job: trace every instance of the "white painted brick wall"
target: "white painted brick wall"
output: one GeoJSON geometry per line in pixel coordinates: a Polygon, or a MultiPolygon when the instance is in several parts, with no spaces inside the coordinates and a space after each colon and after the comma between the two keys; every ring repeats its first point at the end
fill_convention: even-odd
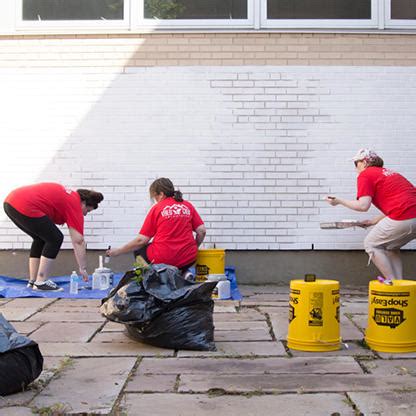
{"type": "MultiPolygon", "coordinates": [[[[132,68],[121,71],[97,68],[83,69],[8,69],[0,72],[1,199],[16,186],[41,181],[57,181],[73,187],[93,188],[104,193],[105,199],[100,208],[86,218],[86,237],[89,248],[106,248],[108,244],[116,246],[132,238],[139,229],[150,205],[147,190],[152,180],[160,176],[170,177],[198,209],[208,228],[207,243],[230,249],[312,249],[361,249],[366,230],[319,230],[319,222],[347,219],[367,218],[369,214],[355,213],[341,207],[331,207],[321,200],[328,193],[350,198],[355,196],[355,171],[349,159],[359,147],[371,146],[381,154],[389,167],[396,169],[416,183],[416,72],[413,68],[376,67],[202,67],[132,68]]],[[[30,240],[1,213],[0,218],[0,249],[28,248],[30,240]]],[[[65,247],[71,246],[66,233],[65,247]]]]}

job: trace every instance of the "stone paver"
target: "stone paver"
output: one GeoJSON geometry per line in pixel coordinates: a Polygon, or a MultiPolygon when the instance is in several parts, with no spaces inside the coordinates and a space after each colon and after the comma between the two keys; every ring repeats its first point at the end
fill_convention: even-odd
{"type": "Polygon", "coordinates": [[[271,341],[264,341],[260,342],[215,342],[217,351],[197,351],[179,350],[177,354],[178,357],[200,357],[207,356],[205,357],[214,356],[250,356],[254,357],[271,356],[288,356],[285,348],[281,342],[271,341]]]}
{"type": "Polygon", "coordinates": [[[39,328],[39,327],[43,325],[43,323],[39,322],[29,322],[26,321],[22,322],[12,322],[13,327],[21,334],[26,335],[27,335],[39,328]]]}
{"type": "Polygon", "coordinates": [[[65,299],[0,299],[0,311],[4,311],[18,331],[37,341],[44,356],[44,370],[39,378],[24,392],[0,399],[0,415],[26,414],[36,407],[47,409],[52,414],[175,415],[187,416],[221,414],[240,416],[278,415],[366,415],[396,416],[415,414],[414,399],[416,392],[416,352],[402,354],[375,352],[363,346],[364,329],[367,325],[367,288],[341,288],[341,336],[349,348],[331,352],[308,352],[287,349],[288,309],[288,286],[242,286],[243,301],[216,301],[214,311],[216,351],[177,351],[155,347],[132,340],[125,335],[124,325],[108,321],[99,313],[100,300],[65,299]]]}
{"type": "Polygon", "coordinates": [[[159,348],[137,342],[133,343],[71,343],[49,342],[39,344],[42,354],[53,357],[64,357],[68,356],[75,357],[100,357],[123,356],[172,356],[175,352],[172,350],[159,348]]]}
{"type": "Polygon", "coordinates": [[[164,416],[168,414],[184,416],[209,416],[216,415],[239,416],[272,415],[278,414],[282,416],[304,415],[313,416],[331,415],[354,416],[355,412],[346,402],[344,394],[313,394],[291,395],[265,395],[248,397],[234,396],[220,396],[172,394],[127,394],[122,402],[122,407],[128,415],[141,415],[164,416]]]}
{"type": "Polygon", "coordinates": [[[35,307],[25,308],[16,308],[8,307],[8,303],[4,307],[0,307],[0,311],[6,319],[12,322],[15,321],[23,321],[35,314],[39,310],[35,307]]]}
{"type": "Polygon", "coordinates": [[[272,374],[263,374],[229,375],[221,374],[217,375],[185,374],[181,374],[178,392],[187,393],[201,393],[218,390],[234,393],[262,392],[266,393],[302,393],[323,392],[366,391],[389,391],[394,389],[407,390],[416,390],[416,378],[408,376],[406,377],[380,377],[371,375],[331,374],[320,375],[312,374],[288,374],[284,375],[272,374]]]}
{"type": "MultiPolygon", "coordinates": [[[[110,332],[102,332],[95,335],[94,338],[90,341],[93,343],[114,343],[112,342],[119,343],[136,343],[138,342],[131,338],[126,334],[128,333],[123,331],[115,332],[117,331],[112,331],[110,332]]],[[[123,327],[119,325],[119,329],[120,331],[123,327]]]]}
{"type": "Polygon", "coordinates": [[[127,392],[162,392],[167,393],[174,392],[175,387],[177,380],[177,375],[173,374],[165,375],[141,374],[136,374],[131,377],[127,383],[125,390],[127,392]]]}
{"type": "Polygon", "coordinates": [[[30,321],[53,322],[102,322],[106,319],[101,316],[97,309],[97,312],[78,312],[80,311],[70,313],[64,312],[40,312],[35,314],[29,318],[30,321]]]}
{"type": "Polygon", "coordinates": [[[246,330],[236,331],[216,331],[214,335],[215,341],[263,341],[272,340],[271,336],[268,330],[260,329],[256,329],[252,330],[247,328],[246,330]]]}
{"type": "Polygon", "coordinates": [[[56,302],[56,299],[42,298],[17,298],[12,300],[8,303],[7,308],[35,308],[39,310],[44,308],[47,306],[52,304],[56,302]]]}
{"type": "Polygon", "coordinates": [[[376,357],[373,351],[363,347],[360,343],[356,342],[349,341],[341,343],[341,348],[335,351],[319,352],[311,352],[289,349],[292,356],[297,357],[318,357],[323,355],[328,356],[347,356],[370,357],[376,357]]]}
{"type": "Polygon", "coordinates": [[[371,360],[373,361],[366,360],[361,362],[370,373],[378,375],[411,375],[416,377],[416,359],[394,359],[390,360],[371,360]]]}
{"type": "Polygon", "coordinates": [[[127,377],[135,364],[136,359],[131,357],[121,357],[116,360],[110,360],[106,358],[96,358],[76,359],[60,373],[59,377],[52,380],[42,392],[35,398],[31,404],[37,408],[50,407],[57,404],[61,405],[69,411],[75,413],[87,412],[92,413],[108,414],[110,413],[127,377]]]}
{"type": "Polygon", "coordinates": [[[360,413],[364,415],[409,416],[414,416],[416,413],[416,407],[415,392],[397,391],[390,391],[386,392],[373,392],[369,393],[357,392],[348,392],[348,396],[355,405],[360,413]]]}
{"type": "Polygon", "coordinates": [[[33,416],[33,414],[32,409],[26,407],[14,406],[3,410],[3,412],[0,407],[0,416],[33,416]]]}
{"type": "Polygon", "coordinates": [[[191,360],[183,358],[168,358],[164,359],[152,358],[144,358],[140,364],[138,369],[138,373],[143,374],[225,374],[236,374],[244,375],[253,374],[323,374],[327,373],[336,374],[362,374],[363,372],[359,364],[352,357],[322,357],[300,358],[279,358],[255,358],[247,360],[243,360],[228,358],[219,358],[215,359],[207,358],[195,358],[191,360]]]}
{"type": "Polygon", "coordinates": [[[99,328],[101,324],[100,323],[60,322],[58,326],[56,323],[48,322],[31,334],[32,339],[37,342],[87,342],[99,328]]]}

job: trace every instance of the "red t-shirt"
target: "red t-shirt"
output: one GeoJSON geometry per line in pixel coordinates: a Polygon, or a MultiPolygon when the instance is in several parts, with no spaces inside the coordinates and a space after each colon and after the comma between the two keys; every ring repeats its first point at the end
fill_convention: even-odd
{"type": "Polygon", "coordinates": [[[139,233],[153,239],[146,252],[148,259],[154,263],[164,263],[178,267],[182,267],[196,260],[197,252],[197,247],[193,233],[203,222],[193,205],[187,201],[177,202],[171,196],[152,206],[139,233]]]}
{"type": "Polygon", "coordinates": [[[11,192],[6,198],[4,202],[8,203],[19,212],[24,215],[33,218],[47,216],[56,224],[62,224],[66,223],[69,227],[73,228],[83,235],[84,229],[84,218],[81,205],[81,200],[79,194],[75,191],[68,189],[61,185],[56,183],[41,183],[18,188],[11,192]]]}
{"type": "Polygon", "coordinates": [[[357,179],[357,199],[363,196],[370,196],[374,205],[387,216],[394,220],[403,220],[416,218],[416,189],[408,180],[398,173],[388,169],[377,167],[369,167],[360,173],[357,179]]]}

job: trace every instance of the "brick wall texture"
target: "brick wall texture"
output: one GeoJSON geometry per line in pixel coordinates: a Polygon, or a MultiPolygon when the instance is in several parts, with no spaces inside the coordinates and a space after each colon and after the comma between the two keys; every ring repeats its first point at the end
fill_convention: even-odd
{"type": "MultiPolygon", "coordinates": [[[[358,214],[341,207],[331,208],[321,199],[328,194],[354,198],[356,176],[352,162],[348,160],[361,147],[372,147],[380,153],[387,165],[416,182],[416,153],[414,149],[416,126],[416,44],[414,35],[314,34],[228,34],[166,34],[87,36],[0,36],[0,171],[3,179],[0,185],[1,199],[15,186],[42,181],[56,181],[72,187],[94,188],[104,193],[105,199],[98,210],[86,218],[86,237],[89,248],[104,248],[109,244],[116,246],[133,237],[138,230],[150,205],[147,189],[152,180],[160,176],[170,177],[196,207],[205,221],[208,229],[207,243],[230,249],[361,249],[365,230],[328,231],[319,229],[319,222],[352,218],[365,218],[376,213],[358,214]]],[[[30,240],[0,213],[0,249],[28,248],[30,240]]]]}

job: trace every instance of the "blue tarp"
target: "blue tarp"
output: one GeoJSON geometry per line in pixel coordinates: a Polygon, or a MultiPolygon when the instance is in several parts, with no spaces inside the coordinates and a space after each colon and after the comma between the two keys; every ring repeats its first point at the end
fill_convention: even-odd
{"type": "MultiPolygon", "coordinates": [[[[107,296],[110,289],[106,290],[91,290],[91,276],[89,282],[84,282],[82,281],[79,283],[80,289],[77,295],[73,295],[69,293],[69,286],[70,276],[65,276],[55,277],[51,279],[61,287],[62,287],[64,291],[52,292],[44,292],[30,289],[26,287],[27,280],[18,279],[5,276],[0,276],[0,297],[7,298],[35,297],[52,298],[69,298],[92,299],[101,299],[107,296]]],[[[231,300],[241,300],[242,298],[237,285],[234,267],[226,267],[225,273],[228,279],[231,283],[231,300]]],[[[114,275],[114,285],[117,285],[124,273],[119,273],[114,275]]]]}

